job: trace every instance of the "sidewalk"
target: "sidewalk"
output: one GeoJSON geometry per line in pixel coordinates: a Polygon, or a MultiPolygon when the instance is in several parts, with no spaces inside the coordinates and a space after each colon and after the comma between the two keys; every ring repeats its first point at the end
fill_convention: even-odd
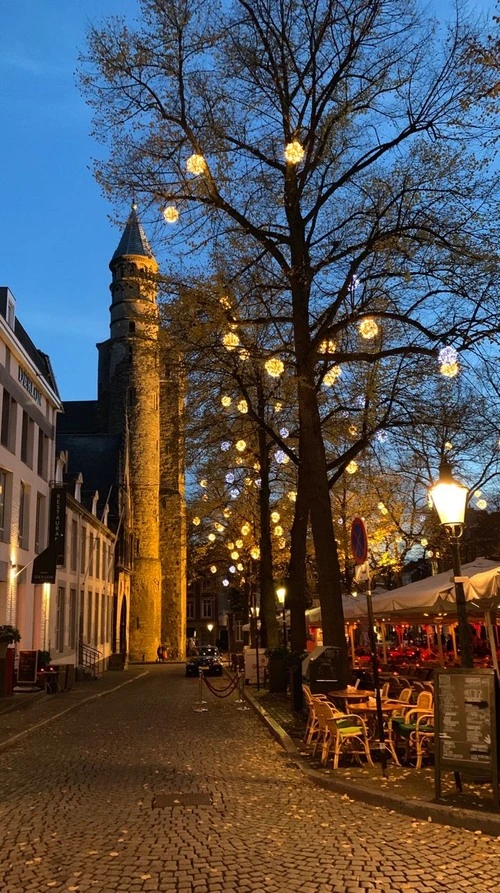
{"type": "Polygon", "coordinates": [[[104,695],[134,681],[148,672],[148,664],[130,665],[127,670],[109,670],[96,679],[78,681],[72,689],[55,694],[47,694],[43,691],[24,693],[17,692],[9,697],[0,698],[0,751],[10,746],[57,717],[76,708],[85,702],[104,695]]]}
{"type": "Polygon", "coordinates": [[[493,835],[500,836],[500,812],[495,811],[490,786],[477,784],[463,779],[463,794],[457,793],[452,773],[443,776],[443,794],[447,804],[434,803],[434,770],[431,765],[419,770],[408,767],[397,767],[389,760],[387,778],[383,778],[380,762],[375,762],[375,767],[354,764],[333,770],[330,759],[327,767],[321,766],[319,756],[314,757],[303,741],[306,723],[306,715],[292,713],[290,694],[276,694],[246,686],[244,690],[246,698],[290,757],[296,762],[306,777],[313,783],[349,799],[363,801],[377,808],[384,808],[422,820],[493,835]]]}

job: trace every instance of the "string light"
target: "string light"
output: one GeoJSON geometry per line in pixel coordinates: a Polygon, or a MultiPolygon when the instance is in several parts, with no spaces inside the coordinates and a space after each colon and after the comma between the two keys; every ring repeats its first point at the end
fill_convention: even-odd
{"type": "Polygon", "coordinates": [[[229,351],[233,351],[239,345],[240,341],[239,336],[234,332],[232,331],[224,334],[222,341],[225,348],[229,351]]]}
{"type": "Polygon", "coordinates": [[[373,318],[366,318],[361,320],[359,324],[359,333],[363,339],[368,340],[372,339],[376,337],[379,331],[379,326],[373,318]]]}
{"type": "Polygon", "coordinates": [[[229,572],[232,574],[235,574],[236,572],[236,567],[233,565],[232,564],[229,568],[229,572]]]}
{"type": "Polygon", "coordinates": [[[219,299],[219,303],[226,309],[231,309],[231,303],[228,297],[226,296],[221,296],[219,299]]]}
{"type": "Polygon", "coordinates": [[[243,414],[249,413],[248,412],[248,405],[246,400],[243,399],[238,402],[237,407],[238,411],[243,414]]]}
{"type": "Polygon", "coordinates": [[[226,519],[232,516],[232,510],[228,507],[227,507],[223,509],[223,515],[226,519]]]}
{"type": "Polygon", "coordinates": [[[238,440],[236,444],[236,448],[239,452],[243,452],[246,448],[246,441],[242,439],[238,440]]]}
{"type": "Polygon", "coordinates": [[[278,449],[275,453],[275,458],[279,465],[280,464],[288,464],[289,460],[289,458],[284,451],[278,449]]]}
{"type": "Polygon", "coordinates": [[[238,489],[235,488],[230,491],[230,497],[233,499],[237,499],[240,494],[238,489]]]}
{"type": "Polygon", "coordinates": [[[280,538],[278,542],[279,549],[282,550],[286,548],[286,539],[284,538],[280,538]]]}
{"type": "Polygon", "coordinates": [[[482,495],[482,491],[479,489],[475,491],[474,492],[474,497],[478,498],[479,497],[482,495]]]}
{"type": "Polygon", "coordinates": [[[271,377],[279,377],[283,373],[284,369],[284,363],[278,358],[271,358],[266,361],[264,365],[267,372],[271,377]]]}
{"type": "Polygon", "coordinates": [[[235,543],[236,547],[239,549],[243,548],[244,544],[242,539],[237,539],[235,543]]]}
{"type": "Polygon", "coordinates": [[[237,456],[235,462],[237,466],[241,466],[244,464],[244,460],[243,457],[239,456],[237,456]]]}
{"type": "Polygon", "coordinates": [[[250,549],[250,555],[252,559],[257,560],[260,558],[260,548],[257,546],[255,546],[250,549]]]}
{"type": "Polygon", "coordinates": [[[341,370],[340,366],[336,365],[329,370],[325,373],[323,381],[325,385],[330,386],[334,384],[336,380],[341,376],[341,370]]]}
{"type": "Polygon", "coordinates": [[[321,342],[318,349],[319,353],[323,354],[330,353],[334,353],[337,346],[335,340],[329,339],[321,342]]]}
{"type": "Polygon", "coordinates": [[[197,516],[195,516],[192,520],[193,525],[198,527],[201,522],[201,519],[197,516]]]}
{"type": "Polygon", "coordinates": [[[259,470],[260,472],[260,464],[259,462],[255,462],[253,466],[253,469],[258,472],[259,470]]]}
{"type": "Polygon", "coordinates": [[[210,568],[211,573],[214,574],[217,572],[217,567],[214,565],[213,564],[210,568]]]}
{"type": "Polygon", "coordinates": [[[288,428],[284,427],[282,428],[281,428],[279,432],[281,437],[286,440],[289,436],[289,432],[288,428]]]}
{"type": "Polygon", "coordinates": [[[443,376],[447,377],[452,378],[458,375],[459,371],[459,367],[458,363],[449,363],[447,364],[442,364],[440,367],[440,372],[443,376]]]}
{"type": "Polygon", "coordinates": [[[274,408],[275,412],[277,413],[281,412],[282,408],[282,403],[278,401],[278,402],[275,403],[274,408]]]}
{"type": "Polygon", "coordinates": [[[205,488],[208,486],[208,482],[206,479],[202,479],[200,482],[200,486],[203,488],[205,488]]]}
{"type": "Polygon", "coordinates": [[[483,498],[484,499],[479,499],[476,504],[477,508],[481,510],[482,510],[486,509],[487,505],[487,501],[483,498]]]}
{"type": "Polygon", "coordinates": [[[241,562],[236,565],[237,569],[237,570],[241,572],[243,569],[243,565],[241,562]]]}
{"type": "Polygon", "coordinates": [[[230,551],[234,549],[234,542],[229,542],[227,545],[228,550],[230,551]]]}
{"type": "Polygon", "coordinates": [[[249,534],[251,529],[249,524],[246,522],[242,525],[241,529],[241,533],[243,536],[247,536],[249,534]]]}
{"type": "Polygon", "coordinates": [[[454,377],[459,373],[458,354],[456,349],[452,347],[446,347],[439,350],[438,358],[440,365],[440,373],[446,377],[454,377]]]}
{"type": "Polygon", "coordinates": [[[292,490],[293,491],[289,491],[287,495],[288,499],[293,503],[297,502],[296,501],[297,496],[297,492],[292,490]]]}
{"type": "Polygon", "coordinates": [[[250,355],[249,351],[245,348],[241,348],[239,351],[239,356],[241,360],[246,361],[250,356],[250,355]]]}
{"type": "Polygon", "coordinates": [[[163,211],[163,216],[166,222],[170,223],[174,223],[178,221],[179,217],[179,211],[173,206],[167,206],[163,211]]]}
{"type": "Polygon", "coordinates": [[[231,552],[231,557],[233,560],[237,560],[239,558],[239,554],[238,551],[235,550],[231,552]]]}
{"type": "Polygon", "coordinates": [[[271,514],[271,520],[273,523],[277,523],[280,519],[280,515],[279,512],[275,511],[274,510],[271,514]]]}
{"type": "Polygon", "coordinates": [[[219,532],[223,532],[224,528],[224,527],[220,522],[216,522],[215,525],[215,529],[219,532]]]}
{"type": "Polygon", "coordinates": [[[358,430],[356,426],[354,425],[350,425],[348,429],[349,434],[352,436],[356,436],[358,432],[358,430]]]}
{"type": "Polygon", "coordinates": [[[222,405],[226,408],[230,406],[232,402],[232,398],[229,396],[226,395],[222,396],[221,401],[222,405]]]}
{"type": "Polygon", "coordinates": [[[215,534],[211,533],[208,535],[208,539],[210,542],[214,542],[216,538],[215,534]]]}
{"type": "Polygon", "coordinates": [[[283,533],[283,529],[281,525],[276,525],[274,529],[274,535],[278,537],[281,537],[283,533]]]}
{"type": "Polygon", "coordinates": [[[358,465],[356,461],[352,460],[346,467],[346,469],[347,473],[352,475],[353,474],[358,470],[358,465]]]}
{"type": "Polygon", "coordinates": [[[231,442],[227,441],[223,441],[221,444],[221,450],[224,451],[228,451],[231,447],[231,442]]]}
{"type": "Polygon", "coordinates": [[[234,482],[235,478],[233,473],[231,472],[229,473],[227,473],[225,477],[225,481],[230,484],[231,484],[234,482]]]}
{"type": "Polygon", "coordinates": [[[228,587],[229,585],[229,580],[226,578],[225,577],[222,581],[222,585],[225,587],[228,587]]]}
{"type": "Polygon", "coordinates": [[[285,148],[285,158],[288,164],[298,164],[303,158],[305,153],[303,147],[298,140],[294,140],[287,144],[285,148]]]}
{"type": "Polygon", "coordinates": [[[206,163],[203,155],[194,153],[188,158],[186,162],[186,168],[189,173],[196,175],[200,175],[204,173],[206,169],[206,163]]]}
{"type": "Polygon", "coordinates": [[[388,514],[388,510],[383,502],[379,502],[378,505],[379,510],[383,516],[388,514]]]}
{"type": "Polygon", "coordinates": [[[449,441],[447,441],[444,446],[445,450],[449,451],[453,448],[453,444],[449,441]]]}
{"type": "Polygon", "coordinates": [[[250,487],[252,484],[252,479],[248,476],[244,478],[244,484],[246,487],[250,487]]]}

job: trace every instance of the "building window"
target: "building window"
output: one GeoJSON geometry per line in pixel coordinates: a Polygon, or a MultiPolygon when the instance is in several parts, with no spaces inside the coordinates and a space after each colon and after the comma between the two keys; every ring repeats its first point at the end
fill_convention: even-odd
{"type": "Polygon", "coordinates": [[[98,536],[96,536],[95,541],[95,575],[96,579],[100,578],[101,574],[100,549],[100,544],[101,546],[100,540],[98,536]]]}
{"type": "Polygon", "coordinates": [[[193,600],[188,600],[187,603],[187,619],[195,619],[195,615],[194,602],[193,600]]]}
{"type": "Polygon", "coordinates": [[[28,542],[29,538],[28,534],[29,530],[29,487],[22,481],[20,482],[19,503],[18,530],[18,544],[20,548],[27,549],[29,546],[28,542]]]}
{"type": "Polygon", "coordinates": [[[38,440],[37,467],[37,472],[40,477],[47,479],[48,442],[49,438],[45,435],[41,429],[39,429],[38,440]]]}
{"type": "Polygon", "coordinates": [[[212,598],[202,598],[202,619],[212,619],[212,598]]]}
{"type": "Polygon", "coordinates": [[[77,571],[77,561],[78,539],[78,525],[76,519],[72,519],[71,527],[70,564],[70,571],[77,571]]]}
{"type": "Polygon", "coordinates": [[[82,526],[81,535],[81,554],[80,569],[81,573],[85,574],[86,570],[86,528],[82,526]]]}
{"type": "Polygon", "coordinates": [[[74,649],[76,645],[76,626],[77,618],[76,614],[77,604],[77,593],[76,589],[70,589],[69,618],[69,644],[70,648],[74,649]]]}
{"type": "Polygon", "coordinates": [[[234,628],[235,640],[239,642],[243,641],[242,620],[238,620],[234,622],[234,628]]]}
{"type": "Polygon", "coordinates": [[[4,541],[5,534],[7,527],[7,512],[6,508],[7,502],[7,473],[0,469],[0,540],[4,541]]]}
{"type": "Polygon", "coordinates": [[[34,428],[34,422],[25,411],[23,411],[22,420],[21,445],[21,460],[31,468],[33,463],[34,428]]]}
{"type": "Polygon", "coordinates": [[[135,322],[133,321],[129,321],[128,327],[130,335],[135,333],[135,322]]]}
{"type": "Polygon", "coordinates": [[[59,653],[64,651],[64,636],[65,614],[65,587],[58,587],[57,604],[56,633],[56,649],[59,653]]]}
{"type": "Polygon", "coordinates": [[[88,591],[87,596],[87,642],[89,645],[93,644],[93,632],[92,628],[93,608],[93,596],[92,592],[88,591]]]}
{"type": "Polygon", "coordinates": [[[10,327],[13,331],[15,327],[15,306],[13,300],[8,300],[7,307],[7,322],[10,327]]]}
{"type": "Polygon", "coordinates": [[[88,576],[92,577],[94,574],[93,568],[94,562],[94,537],[91,532],[89,535],[89,547],[88,570],[88,576]]]}
{"type": "Polygon", "coordinates": [[[16,440],[17,412],[17,403],[14,399],[4,387],[2,406],[2,414],[0,428],[0,443],[12,452],[15,452],[16,440]]]}
{"type": "Polygon", "coordinates": [[[104,592],[101,599],[101,629],[100,642],[105,644],[106,640],[106,618],[107,610],[106,612],[107,605],[107,601],[104,592]]]}
{"type": "Polygon", "coordinates": [[[95,597],[95,642],[97,646],[100,641],[99,637],[100,633],[100,613],[101,601],[100,594],[96,592],[95,597]]]}
{"type": "Polygon", "coordinates": [[[46,512],[46,498],[42,493],[37,493],[36,502],[35,534],[35,545],[34,543],[35,552],[39,553],[44,548],[45,536],[46,512]]]}

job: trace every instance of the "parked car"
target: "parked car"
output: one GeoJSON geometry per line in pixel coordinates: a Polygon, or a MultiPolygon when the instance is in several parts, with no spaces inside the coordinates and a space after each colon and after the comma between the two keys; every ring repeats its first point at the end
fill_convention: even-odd
{"type": "Polygon", "coordinates": [[[197,647],[186,663],[186,677],[195,676],[199,676],[199,668],[203,669],[204,673],[207,675],[221,676],[223,672],[219,649],[215,646],[206,645],[197,647]]]}

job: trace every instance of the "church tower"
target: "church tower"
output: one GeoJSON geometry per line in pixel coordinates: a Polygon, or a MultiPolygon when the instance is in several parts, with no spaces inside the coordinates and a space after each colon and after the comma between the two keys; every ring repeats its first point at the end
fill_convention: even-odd
{"type": "Polygon", "coordinates": [[[160,482],[160,412],[159,323],[157,301],[157,265],[133,205],[121,239],[110,263],[111,274],[110,339],[99,344],[98,409],[102,428],[110,434],[120,435],[122,446],[121,475],[124,493],[128,492],[127,525],[134,535],[134,555],[129,608],[129,654],[132,661],[155,661],[157,648],[161,640],[161,581],[159,504],[160,482]]]}

